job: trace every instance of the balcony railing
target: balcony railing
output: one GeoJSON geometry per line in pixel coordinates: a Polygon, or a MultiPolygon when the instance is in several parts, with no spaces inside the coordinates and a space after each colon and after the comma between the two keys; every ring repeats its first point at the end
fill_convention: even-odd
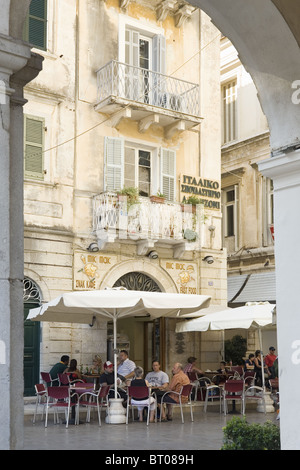
{"type": "Polygon", "coordinates": [[[98,104],[112,97],[137,102],[146,105],[162,108],[166,110],[199,117],[200,113],[200,108],[199,85],[165,75],[149,70],[132,66],[113,60],[97,71],[97,86],[98,94],[97,96],[98,104]]]}
{"type": "Polygon", "coordinates": [[[191,249],[201,249],[202,230],[204,217],[203,205],[198,205],[195,213],[192,213],[192,205],[183,205],[176,203],[165,202],[164,204],[156,203],[152,203],[149,198],[140,197],[140,202],[128,208],[126,197],[119,198],[115,193],[106,192],[94,197],[93,204],[93,232],[97,235],[98,239],[104,242],[126,239],[130,239],[136,241],[145,240],[168,243],[171,245],[175,245],[181,242],[186,242],[191,249]]]}

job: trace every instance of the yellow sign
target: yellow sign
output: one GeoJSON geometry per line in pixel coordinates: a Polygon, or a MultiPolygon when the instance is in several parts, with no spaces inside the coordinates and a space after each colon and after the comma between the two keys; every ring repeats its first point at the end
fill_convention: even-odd
{"type": "Polygon", "coordinates": [[[104,274],[116,263],[117,259],[115,256],[111,256],[100,254],[88,254],[81,252],[74,252],[74,289],[81,290],[98,289],[100,281],[104,274]]]}
{"type": "Polygon", "coordinates": [[[168,273],[173,279],[178,288],[178,293],[189,294],[197,294],[197,278],[198,280],[197,271],[197,264],[188,262],[179,262],[171,260],[163,261],[162,260],[161,265],[168,273]]]}

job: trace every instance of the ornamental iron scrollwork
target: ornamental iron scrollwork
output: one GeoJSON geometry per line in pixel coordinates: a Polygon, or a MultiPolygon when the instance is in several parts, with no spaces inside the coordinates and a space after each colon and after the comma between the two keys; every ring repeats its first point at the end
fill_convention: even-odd
{"type": "Polygon", "coordinates": [[[34,303],[41,304],[41,297],[40,290],[38,286],[35,282],[30,279],[25,277],[23,281],[23,302],[26,303],[34,303]]]}
{"type": "Polygon", "coordinates": [[[147,275],[143,273],[137,272],[129,272],[124,275],[117,280],[113,287],[124,287],[129,290],[145,291],[156,292],[161,292],[161,290],[157,283],[153,279],[147,275]]]}

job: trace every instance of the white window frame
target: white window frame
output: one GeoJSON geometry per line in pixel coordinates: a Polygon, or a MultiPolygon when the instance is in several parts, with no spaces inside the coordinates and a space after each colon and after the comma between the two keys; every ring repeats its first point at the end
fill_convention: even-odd
{"type": "Polygon", "coordinates": [[[126,152],[126,148],[134,149],[135,153],[135,167],[134,169],[135,173],[134,177],[135,187],[139,187],[139,150],[150,152],[150,192],[149,197],[154,193],[153,188],[157,186],[157,176],[155,170],[155,165],[156,167],[155,161],[157,158],[157,150],[153,148],[146,145],[138,144],[127,141],[125,141],[124,146],[124,182],[125,180],[125,168],[126,152]]]}
{"type": "Polygon", "coordinates": [[[119,15],[119,42],[118,46],[119,58],[119,62],[125,63],[125,32],[126,28],[135,29],[138,33],[149,38],[153,38],[156,35],[164,35],[164,29],[148,23],[128,17],[127,15],[119,15]]]}
{"type": "Polygon", "coordinates": [[[222,145],[228,144],[237,140],[238,136],[238,108],[237,104],[238,94],[238,82],[237,77],[232,77],[228,80],[227,80],[221,84],[221,102],[222,132],[222,145]],[[229,87],[231,84],[230,90],[235,89],[224,97],[224,89],[229,87]],[[226,106],[226,113],[224,113],[224,106],[226,106]]]}
{"type": "Polygon", "coordinates": [[[272,186],[272,180],[269,178],[263,177],[262,182],[262,218],[263,240],[263,246],[269,246],[273,244],[273,239],[271,234],[270,227],[274,222],[274,189],[272,186]]]}
{"type": "Polygon", "coordinates": [[[235,184],[222,189],[222,195],[223,217],[223,237],[224,241],[227,239],[234,238],[234,246],[237,251],[239,247],[239,185],[235,184]],[[226,235],[228,231],[227,220],[227,206],[233,206],[233,213],[234,235],[226,235]],[[227,198],[226,196],[229,191],[234,191],[234,200],[227,203],[227,198]]]}

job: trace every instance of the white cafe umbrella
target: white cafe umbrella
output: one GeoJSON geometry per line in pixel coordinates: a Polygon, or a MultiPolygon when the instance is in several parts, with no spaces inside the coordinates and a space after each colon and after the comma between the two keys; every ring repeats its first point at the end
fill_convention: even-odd
{"type": "Polygon", "coordinates": [[[115,398],[117,398],[117,353],[116,349],[117,329],[117,319],[132,316],[144,316],[148,315],[154,318],[164,316],[180,318],[192,314],[202,308],[208,307],[211,299],[211,296],[200,295],[137,291],[127,290],[123,288],[113,288],[109,289],[90,291],[78,291],[65,293],[40,307],[30,310],[27,320],[38,321],[93,324],[94,319],[107,320],[112,320],[114,325],[114,372],[115,398]]]}
{"type": "MultiPolygon", "coordinates": [[[[275,305],[264,302],[249,302],[244,306],[236,308],[223,310],[218,312],[205,315],[201,317],[183,322],[177,323],[176,328],[176,332],[202,331],[203,332],[209,330],[242,329],[257,328],[259,333],[260,348],[262,355],[262,365],[263,363],[262,341],[261,332],[261,328],[273,324],[273,315],[272,315],[275,305]]],[[[263,370],[262,374],[263,390],[265,384],[263,370]]]]}

